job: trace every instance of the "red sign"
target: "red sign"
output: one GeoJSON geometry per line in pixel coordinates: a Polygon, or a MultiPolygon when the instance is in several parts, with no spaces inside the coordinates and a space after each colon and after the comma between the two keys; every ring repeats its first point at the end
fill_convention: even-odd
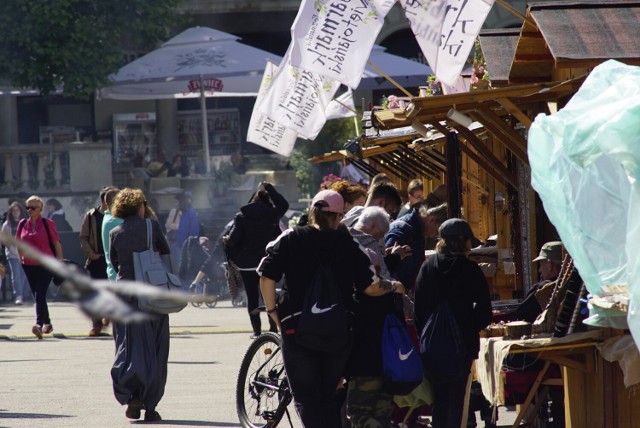
{"type": "MultiPolygon", "coordinates": [[[[223,83],[220,79],[211,78],[202,80],[203,86],[205,91],[214,92],[221,92],[223,88],[223,83]]],[[[200,86],[201,80],[190,80],[188,86],[188,90],[191,92],[200,92],[200,86]]]]}

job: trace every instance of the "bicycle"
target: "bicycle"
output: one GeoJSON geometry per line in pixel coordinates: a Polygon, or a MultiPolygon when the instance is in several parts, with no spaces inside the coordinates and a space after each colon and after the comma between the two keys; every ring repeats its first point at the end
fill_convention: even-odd
{"type": "Polygon", "coordinates": [[[281,338],[277,333],[266,332],[257,337],[248,348],[242,360],[236,386],[236,403],[239,420],[243,428],[275,428],[280,422],[285,414],[292,428],[293,424],[287,407],[292,400],[292,395],[285,372],[281,349],[281,338]]]}

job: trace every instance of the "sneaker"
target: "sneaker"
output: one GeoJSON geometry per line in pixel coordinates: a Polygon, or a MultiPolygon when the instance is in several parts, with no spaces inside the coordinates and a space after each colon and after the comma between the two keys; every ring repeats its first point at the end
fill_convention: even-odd
{"type": "Polygon", "coordinates": [[[140,401],[136,398],[134,398],[129,401],[127,408],[125,412],[126,417],[130,419],[140,419],[142,405],[140,401]]]}
{"type": "Polygon", "coordinates": [[[144,422],[154,422],[161,421],[162,419],[160,414],[155,410],[151,410],[147,409],[145,412],[144,422]]]}
{"type": "Polygon", "coordinates": [[[101,330],[103,329],[94,327],[92,328],[91,328],[88,334],[91,337],[95,337],[101,335],[101,330]]]}
{"type": "Polygon", "coordinates": [[[42,339],[43,338],[43,334],[42,329],[39,325],[34,325],[32,328],[32,332],[38,339],[42,339]]]}
{"type": "Polygon", "coordinates": [[[48,334],[52,333],[53,329],[52,325],[50,324],[44,324],[44,325],[42,328],[42,333],[47,334],[48,334]]]}
{"type": "Polygon", "coordinates": [[[15,301],[15,305],[23,305],[23,301],[22,297],[17,297],[15,301]]]}

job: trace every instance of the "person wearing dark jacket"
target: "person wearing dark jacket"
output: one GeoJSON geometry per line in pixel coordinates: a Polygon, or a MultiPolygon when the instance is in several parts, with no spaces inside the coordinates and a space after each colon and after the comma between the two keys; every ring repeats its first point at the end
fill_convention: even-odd
{"type": "Polygon", "coordinates": [[[479,347],[479,332],[490,323],[492,315],[488,284],[479,266],[467,257],[475,238],[467,222],[457,217],[444,221],[439,229],[440,239],[436,247],[436,254],[428,258],[421,266],[416,283],[415,298],[415,320],[418,331],[422,331],[429,318],[442,301],[447,301],[454,319],[457,323],[466,353],[458,376],[443,377],[433,372],[426,371],[425,375],[432,385],[434,396],[433,428],[460,427],[462,419],[467,383],[470,372],[472,361],[478,357],[479,347]]]}
{"type": "Polygon", "coordinates": [[[339,381],[344,374],[351,346],[344,342],[331,342],[331,349],[320,349],[308,342],[300,341],[299,332],[301,317],[330,312],[334,306],[318,307],[318,301],[310,308],[304,305],[305,298],[310,290],[319,267],[324,266],[331,272],[335,280],[334,285],[347,313],[356,311],[357,304],[353,295],[385,293],[366,253],[340,224],[343,214],[344,202],[340,194],[332,190],[323,190],[313,198],[310,209],[308,226],[289,228],[268,245],[265,256],[260,263],[258,272],[261,276],[260,285],[267,312],[280,327],[282,342],[282,354],[285,368],[295,403],[296,409],[305,428],[335,428],[341,426],[339,409],[335,394],[339,381]],[[285,291],[276,306],[276,283],[284,276],[285,291]]]}
{"type": "MultiPolygon", "coordinates": [[[[253,337],[261,334],[261,322],[259,313],[253,313],[259,307],[259,277],[256,270],[260,261],[265,255],[265,249],[268,243],[278,237],[281,232],[279,224],[281,218],[288,209],[289,205],[285,198],[278,192],[271,183],[263,181],[249,203],[242,207],[235,217],[234,222],[225,244],[229,251],[229,258],[239,267],[247,296],[247,308],[253,331],[253,337]]],[[[270,331],[277,332],[277,327],[273,320],[269,317],[270,331]]]]}
{"type": "Polygon", "coordinates": [[[447,218],[447,204],[428,209],[426,204],[421,204],[409,213],[393,222],[384,238],[385,246],[388,249],[397,246],[408,245],[411,249],[411,254],[400,262],[395,270],[394,275],[400,282],[402,282],[407,290],[413,290],[417,274],[423,262],[426,248],[425,243],[425,238],[434,238],[437,234],[439,225],[447,218]]]}

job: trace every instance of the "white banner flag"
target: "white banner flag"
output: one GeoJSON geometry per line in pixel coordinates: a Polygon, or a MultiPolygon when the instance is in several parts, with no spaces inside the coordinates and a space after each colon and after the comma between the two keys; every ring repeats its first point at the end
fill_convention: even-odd
{"type": "Polygon", "coordinates": [[[449,86],[455,86],[456,81],[473,46],[476,38],[495,0],[400,0],[401,4],[410,23],[412,30],[423,53],[438,79],[449,86]]]}
{"type": "Polygon", "coordinates": [[[351,89],[347,89],[349,90],[343,94],[330,102],[325,112],[326,120],[329,120],[341,118],[356,117],[356,112],[353,97],[353,93],[351,89]]]}
{"type": "Polygon", "coordinates": [[[268,149],[276,153],[286,157],[290,156],[297,138],[296,132],[279,123],[260,111],[259,106],[273,78],[277,71],[277,66],[268,61],[264,72],[259,91],[253,110],[247,134],[247,141],[268,149]]]}
{"type": "Polygon", "coordinates": [[[317,136],[326,121],[325,112],[327,106],[340,85],[338,81],[324,77],[310,71],[299,69],[289,64],[289,55],[285,55],[259,107],[261,112],[305,138],[312,140],[317,136]]]}
{"type": "Polygon", "coordinates": [[[292,27],[291,64],[295,66],[339,81],[355,90],[360,81],[374,42],[382,27],[386,15],[397,0],[303,0],[292,27]]]}
{"type": "Polygon", "coordinates": [[[469,92],[469,82],[467,81],[460,75],[459,75],[452,86],[448,85],[444,83],[441,83],[443,94],[446,95],[469,92]]]}

